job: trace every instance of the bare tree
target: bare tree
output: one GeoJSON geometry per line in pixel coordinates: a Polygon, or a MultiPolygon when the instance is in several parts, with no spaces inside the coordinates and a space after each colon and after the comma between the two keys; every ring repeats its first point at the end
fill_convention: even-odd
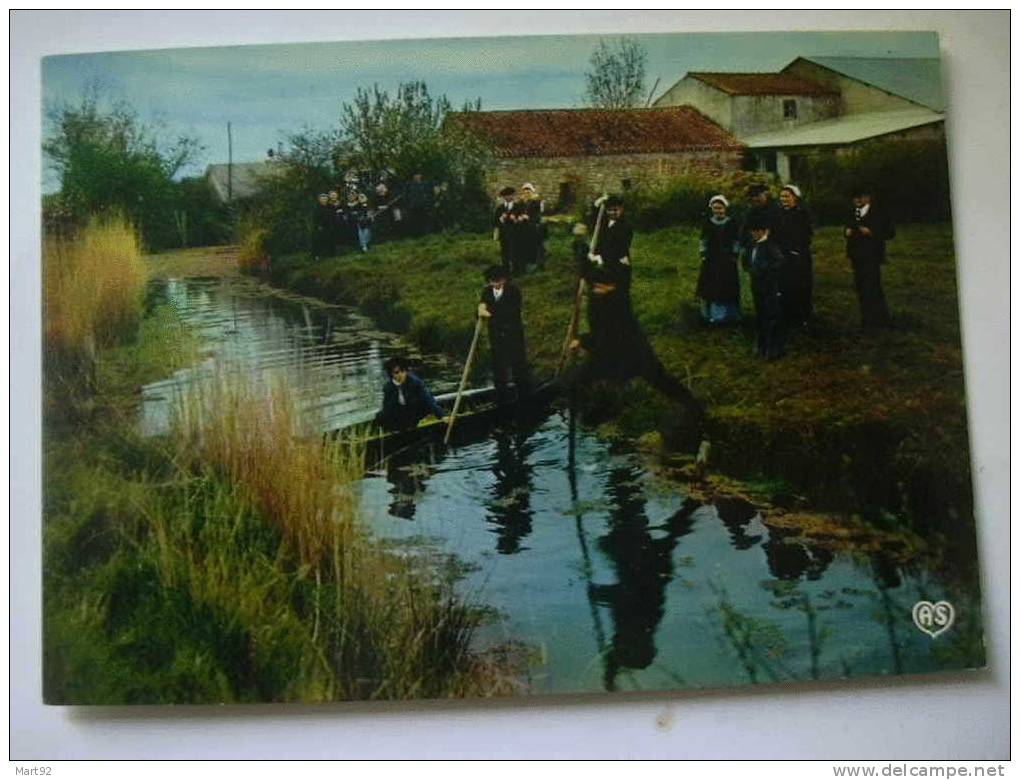
{"type": "Polygon", "coordinates": [[[590,69],[586,74],[585,100],[592,107],[610,109],[629,108],[639,104],[644,88],[645,69],[647,58],[646,50],[635,39],[623,37],[610,44],[602,39],[590,58],[590,69]]]}

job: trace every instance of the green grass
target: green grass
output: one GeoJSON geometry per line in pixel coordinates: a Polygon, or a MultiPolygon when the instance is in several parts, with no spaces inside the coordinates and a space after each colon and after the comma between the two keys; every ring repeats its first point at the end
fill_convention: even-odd
{"type": "Polygon", "coordinates": [[[355,492],[345,488],[363,476],[363,455],[342,443],[305,436],[285,385],[268,394],[240,381],[214,377],[178,408],[170,434],[145,438],[137,431],[139,388],[195,361],[194,339],[170,307],[158,308],[142,319],[140,296],[135,327],[125,327],[90,355],[88,388],[49,382],[45,392],[43,551],[44,700],[56,704],[198,703],[417,698],[499,695],[518,690],[522,667],[495,655],[481,656],[471,649],[472,635],[485,613],[453,596],[454,572],[446,576],[415,555],[397,553],[367,538],[355,492]]]}
{"type": "MultiPolygon", "coordinates": [[[[667,369],[684,380],[708,407],[715,462],[735,474],[764,479],[782,478],[818,500],[855,507],[878,517],[877,506],[908,506],[915,514],[944,513],[946,503],[969,515],[970,481],[954,255],[950,225],[903,225],[889,247],[889,261],[883,270],[885,288],[898,329],[874,335],[862,334],[851,272],[838,228],[821,228],[814,239],[816,322],[790,338],[788,356],[768,364],[753,356],[753,309],[746,277],[742,280],[744,324],[730,330],[710,330],[701,325],[694,293],[698,269],[697,232],[690,227],[677,227],[637,234],[633,247],[634,277],[632,297],[637,315],[667,369]]],[[[360,306],[384,325],[406,332],[425,350],[441,350],[462,360],[470,339],[482,270],[498,258],[498,247],[487,235],[440,235],[379,245],[366,255],[349,255],[314,263],[301,255],[274,259],[271,274],[275,283],[332,301],[360,306]]],[[[548,270],[522,279],[529,353],[538,375],[552,375],[570,313],[573,267],[567,230],[559,228],[548,238],[548,270]]],[[[669,445],[672,410],[655,391],[638,381],[612,400],[614,422],[605,429],[635,437],[658,427],[669,445]]],[[[475,380],[485,377],[484,356],[475,380]]]]}

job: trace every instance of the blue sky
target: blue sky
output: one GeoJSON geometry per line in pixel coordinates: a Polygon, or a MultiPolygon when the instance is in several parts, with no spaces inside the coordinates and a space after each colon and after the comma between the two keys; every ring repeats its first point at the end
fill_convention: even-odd
{"type": "MultiPolygon", "coordinates": [[[[226,123],[233,123],[234,161],[258,161],[287,134],[307,126],[322,130],[337,123],[341,102],[351,99],[358,87],[375,84],[392,91],[402,80],[423,79],[434,94],[446,93],[455,106],[480,96],[483,109],[581,107],[588,59],[602,35],[336,42],[159,50],[45,57],[42,65],[44,106],[63,101],[77,102],[89,82],[100,82],[109,98],[127,100],[144,119],[162,121],[170,134],[188,133],[197,136],[206,148],[187,174],[201,173],[207,164],[227,160],[226,123]]],[[[741,33],[634,35],[648,50],[646,89],[658,79],[657,96],[689,70],[766,71],[779,69],[798,55],[938,57],[937,37],[931,33],[877,32],[741,33]]],[[[54,189],[53,176],[43,175],[46,190],[54,189]]]]}

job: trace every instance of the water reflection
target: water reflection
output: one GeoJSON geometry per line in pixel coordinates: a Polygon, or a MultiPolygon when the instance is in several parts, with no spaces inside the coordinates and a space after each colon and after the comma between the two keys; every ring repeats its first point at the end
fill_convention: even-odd
{"type": "MultiPolygon", "coordinates": [[[[829,679],[854,675],[927,671],[982,662],[980,614],[961,618],[960,635],[944,634],[937,645],[913,627],[909,608],[920,598],[980,606],[977,592],[962,592],[919,557],[906,569],[902,561],[874,552],[837,552],[792,530],[773,527],[756,507],[744,499],[719,497],[706,505],[686,498],[683,486],[658,479],[638,454],[622,445],[611,446],[564,411],[551,410],[532,422],[506,421],[496,429],[458,438],[456,447],[429,446],[397,452],[362,480],[362,504],[368,527],[381,538],[419,544],[459,561],[464,574],[459,586],[465,598],[486,604],[497,617],[478,632],[479,648],[512,640],[535,648],[534,691],[614,690],[712,686],[773,680],[829,679]]],[[[190,280],[168,284],[161,292],[199,333],[208,365],[229,361],[255,374],[268,369],[283,371],[310,413],[332,428],[372,414],[378,405],[385,357],[405,347],[395,335],[374,331],[368,321],[349,311],[275,299],[245,284],[190,280]]],[[[166,414],[166,397],[195,378],[192,371],[145,388],[144,424],[166,414]]],[[[455,387],[457,372],[425,357],[436,392],[455,387]]]]}

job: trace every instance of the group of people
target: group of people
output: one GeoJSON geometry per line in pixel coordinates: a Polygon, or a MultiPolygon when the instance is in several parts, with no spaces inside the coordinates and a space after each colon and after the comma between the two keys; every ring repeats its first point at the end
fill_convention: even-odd
{"type": "Polygon", "coordinates": [[[500,190],[500,201],[493,212],[493,239],[499,242],[502,267],[511,276],[521,276],[531,268],[545,269],[545,227],[543,220],[545,204],[532,183],[524,183],[519,193],[512,187],[507,186],[500,190]]]}
{"type": "MultiPolygon", "coordinates": [[[[702,226],[700,242],[701,265],[696,292],[702,303],[702,317],[711,325],[723,325],[740,320],[740,284],[738,264],[749,273],[756,315],[757,354],[769,361],[782,357],[790,328],[806,324],[813,315],[813,291],[812,222],[802,202],[802,191],[793,183],[780,189],[778,206],[771,201],[767,187],[758,183],[747,190],[748,207],[740,224],[728,214],[730,203],[721,193],[709,199],[709,214],[702,226]]],[[[854,214],[844,227],[847,253],[852,265],[864,329],[888,327],[891,319],[881,286],[880,267],[885,260],[885,243],[896,234],[887,213],[872,206],[872,192],[862,185],[853,194],[854,214]]]]}
{"type": "MultiPolygon", "coordinates": [[[[740,266],[750,275],[756,318],[756,354],[769,361],[783,356],[787,331],[813,317],[812,226],[798,187],[791,184],[781,188],[778,206],[771,202],[765,185],[749,187],[747,210],[739,223],[728,214],[729,202],[723,195],[712,196],[700,240],[701,265],[697,286],[705,320],[715,326],[740,320],[740,266]]],[[[699,428],[704,418],[703,408],[687,387],[666,371],[640,326],[631,306],[631,245],[634,233],[621,198],[604,196],[595,201],[589,221],[575,224],[573,250],[579,282],[577,306],[583,289],[587,289],[588,332],[569,339],[569,350],[587,352],[588,359],[568,380],[579,384],[598,379],[621,382],[640,376],[683,409],[687,420],[699,428]]],[[[513,188],[504,188],[494,214],[495,236],[500,242],[501,262],[486,269],[476,315],[488,324],[494,383],[499,401],[528,395],[534,385],[527,357],[522,312],[523,296],[513,277],[524,273],[536,250],[535,227],[541,223],[542,208],[532,185],[524,185],[521,192],[530,194],[517,201],[513,188]]],[[[865,330],[889,326],[890,316],[881,285],[880,266],[885,260],[885,243],[896,234],[887,213],[873,204],[870,191],[862,186],[853,193],[854,212],[844,228],[847,254],[852,266],[865,330]]],[[[387,367],[391,378],[384,393],[383,421],[389,427],[405,427],[429,414],[444,415],[420,379],[407,371],[407,363],[395,358],[387,367]]]]}
{"type": "Polygon", "coordinates": [[[327,192],[319,193],[311,249],[312,256],[318,258],[336,254],[348,246],[367,253],[375,237],[399,234],[418,236],[428,231],[437,196],[444,192],[444,185],[435,186],[424,180],[422,173],[415,173],[404,186],[398,187],[390,170],[376,175],[351,170],[347,172],[341,185],[327,192]]]}

